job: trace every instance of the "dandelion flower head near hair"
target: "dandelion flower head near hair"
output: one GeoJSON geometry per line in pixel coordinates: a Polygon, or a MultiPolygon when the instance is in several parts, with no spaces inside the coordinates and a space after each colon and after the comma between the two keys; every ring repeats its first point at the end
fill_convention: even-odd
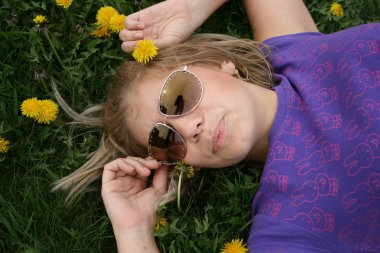
{"type": "Polygon", "coordinates": [[[99,26],[98,28],[93,31],[92,31],[91,35],[92,35],[99,38],[103,37],[110,36],[110,34],[109,30],[105,27],[99,26]]]}
{"type": "Polygon", "coordinates": [[[99,9],[96,16],[97,24],[98,25],[103,27],[109,29],[109,27],[110,19],[114,16],[119,14],[117,10],[110,6],[104,6],[99,9]]]}
{"type": "Polygon", "coordinates": [[[125,28],[124,21],[124,20],[126,16],[123,14],[119,14],[112,16],[109,21],[109,29],[114,32],[117,33],[119,32],[125,28]]]}
{"type": "Polygon", "coordinates": [[[144,39],[139,41],[138,41],[134,50],[132,54],[133,57],[137,62],[146,64],[147,63],[153,59],[157,54],[158,53],[158,49],[151,40],[144,39]]]}

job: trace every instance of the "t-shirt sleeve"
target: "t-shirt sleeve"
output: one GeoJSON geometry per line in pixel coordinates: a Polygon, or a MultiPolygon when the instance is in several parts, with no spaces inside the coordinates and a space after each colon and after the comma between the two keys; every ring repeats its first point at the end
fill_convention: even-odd
{"type": "Polygon", "coordinates": [[[322,33],[316,32],[304,32],[306,33],[301,33],[285,35],[280,36],[272,37],[262,42],[269,47],[273,66],[276,70],[277,65],[277,61],[273,59],[293,58],[293,55],[297,52],[297,48],[302,47],[305,40],[309,40],[323,35],[322,33]]]}
{"type": "Polygon", "coordinates": [[[280,47],[283,49],[285,49],[293,44],[303,40],[311,37],[323,35],[323,33],[317,32],[303,32],[305,33],[300,33],[285,35],[272,37],[267,39],[263,41],[263,45],[264,44],[270,47],[276,48],[280,47]]]}

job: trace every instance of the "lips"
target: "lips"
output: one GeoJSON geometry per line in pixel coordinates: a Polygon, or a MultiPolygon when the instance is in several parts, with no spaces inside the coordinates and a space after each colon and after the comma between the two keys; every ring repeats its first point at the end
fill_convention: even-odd
{"type": "Polygon", "coordinates": [[[216,153],[223,145],[225,141],[226,137],[226,127],[224,118],[222,118],[219,122],[214,131],[213,137],[212,140],[212,147],[213,153],[216,153]]]}

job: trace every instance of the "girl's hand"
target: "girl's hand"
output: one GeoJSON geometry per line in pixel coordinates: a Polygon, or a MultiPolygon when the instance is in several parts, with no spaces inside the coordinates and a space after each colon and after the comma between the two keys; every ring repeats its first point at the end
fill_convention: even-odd
{"type": "Polygon", "coordinates": [[[102,197],[116,237],[120,235],[127,234],[131,231],[143,231],[145,234],[152,235],[155,224],[157,207],[161,196],[166,192],[167,184],[167,167],[152,159],[145,159],[136,157],[118,158],[117,159],[105,165],[102,180],[102,197]],[[147,180],[153,170],[154,175],[151,187],[147,185],[147,180]]]}
{"type": "Polygon", "coordinates": [[[213,0],[209,1],[199,0],[166,0],[130,15],[125,20],[125,27],[127,28],[120,31],[119,36],[122,41],[122,50],[126,52],[132,52],[138,40],[146,39],[153,40],[154,44],[159,48],[165,48],[171,45],[185,41],[209,16],[227,0],[213,0]]]}
{"type": "Polygon", "coordinates": [[[125,20],[125,25],[126,29],[122,30],[119,34],[120,39],[123,41],[122,46],[122,50],[126,52],[131,52],[135,46],[137,41],[143,39],[143,38],[153,40],[155,44],[158,48],[163,48],[173,44],[179,43],[187,39],[196,28],[191,26],[192,18],[187,1],[168,0],[152,6],[130,15],[125,20]]]}

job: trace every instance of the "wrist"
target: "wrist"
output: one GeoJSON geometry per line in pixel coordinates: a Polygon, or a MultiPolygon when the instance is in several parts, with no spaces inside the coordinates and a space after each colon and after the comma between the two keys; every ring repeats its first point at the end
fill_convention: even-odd
{"type": "Polygon", "coordinates": [[[190,27],[191,25],[194,29],[194,30],[204,23],[207,19],[209,17],[220,7],[229,0],[211,0],[207,1],[201,0],[184,0],[186,3],[188,7],[189,15],[192,16],[190,27]]]}
{"type": "Polygon", "coordinates": [[[159,252],[153,234],[153,228],[146,226],[137,227],[124,230],[120,231],[114,231],[115,237],[117,243],[118,253],[142,253],[144,252],[149,253],[154,253],[159,252]]]}

